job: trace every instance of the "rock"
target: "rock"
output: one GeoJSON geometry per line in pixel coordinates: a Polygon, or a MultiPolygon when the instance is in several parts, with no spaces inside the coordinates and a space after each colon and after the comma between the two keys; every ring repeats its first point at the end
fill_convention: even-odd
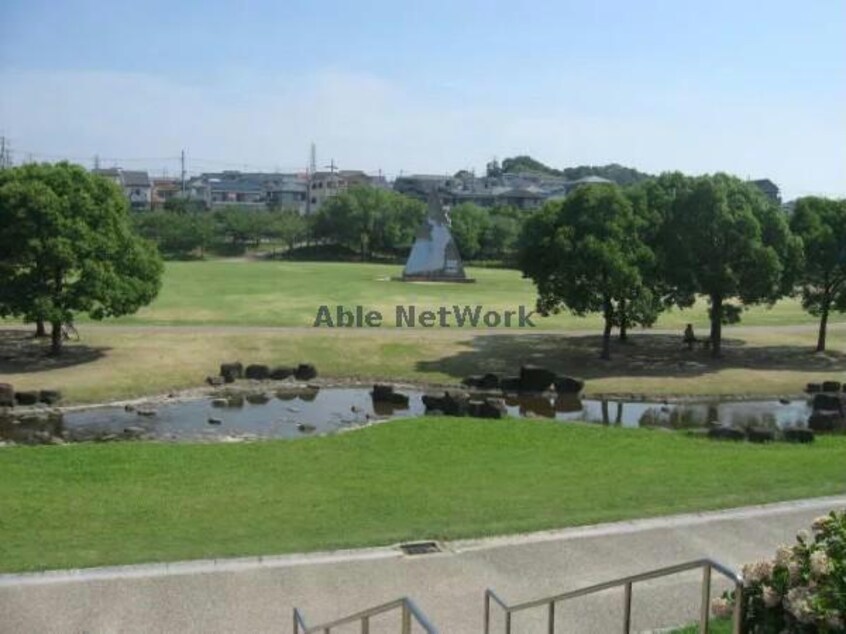
{"type": "Polygon", "coordinates": [[[225,398],[216,398],[211,400],[211,406],[219,408],[228,407],[228,400],[225,398]]]}
{"type": "Polygon", "coordinates": [[[841,430],[846,428],[846,422],[840,412],[836,411],[816,411],[808,418],[808,428],[816,432],[831,432],[841,430]]]}
{"type": "Polygon", "coordinates": [[[15,404],[15,393],[13,385],[9,383],[0,383],[0,407],[13,407],[15,404]]]}
{"type": "Polygon", "coordinates": [[[841,382],[837,381],[829,380],[831,381],[824,381],[821,386],[822,392],[837,392],[841,391],[841,382]]]}
{"type": "Polygon", "coordinates": [[[135,409],[134,405],[130,404],[126,404],[123,409],[127,412],[131,412],[135,410],[135,409]]]}
{"type": "Polygon", "coordinates": [[[394,386],[386,384],[374,384],[371,394],[374,404],[389,404],[407,408],[409,404],[409,396],[394,391],[394,386]]]}
{"type": "Polygon", "coordinates": [[[209,417],[207,420],[208,424],[213,425],[221,425],[223,421],[221,420],[223,419],[213,417],[209,417]]]}
{"type": "Polygon", "coordinates": [[[745,439],[745,435],[743,431],[729,426],[720,426],[718,427],[710,428],[707,435],[710,439],[719,440],[741,441],[745,439]]]}
{"type": "Polygon", "coordinates": [[[140,409],[136,410],[137,415],[144,417],[153,417],[157,415],[157,410],[150,408],[146,408],[144,409],[140,409]]]}
{"type": "Polygon", "coordinates": [[[225,381],[224,377],[220,376],[206,376],[206,383],[211,386],[219,386],[224,385],[225,381]]]}
{"type": "Polygon", "coordinates": [[[520,370],[520,391],[541,392],[547,391],[556,379],[556,374],[542,367],[531,365],[523,365],[520,370]]]}
{"type": "Polygon", "coordinates": [[[503,377],[500,382],[500,389],[504,392],[517,392],[521,390],[520,383],[520,378],[515,376],[511,376],[507,377],[503,377]]]}
{"type": "Polygon", "coordinates": [[[450,416],[466,416],[469,410],[469,397],[466,392],[454,391],[448,391],[440,393],[432,393],[424,395],[422,399],[428,413],[435,411],[441,412],[445,415],[450,416]]]}
{"type": "Polygon", "coordinates": [[[243,365],[239,362],[234,362],[230,363],[223,363],[220,367],[220,375],[226,383],[231,383],[238,379],[243,378],[243,365]]]}
{"type": "Polygon", "coordinates": [[[313,425],[305,423],[298,423],[297,428],[300,432],[305,433],[310,433],[315,431],[316,427],[313,425]]]}
{"type": "Polygon", "coordinates": [[[506,417],[508,414],[507,408],[503,399],[497,398],[486,398],[482,403],[478,416],[482,418],[491,419],[500,419],[506,417]]]}
{"type": "Polygon", "coordinates": [[[751,427],[747,429],[747,437],[750,442],[761,443],[773,442],[775,439],[775,434],[772,429],[757,427],[751,427]]]}
{"type": "Polygon", "coordinates": [[[814,395],[812,406],[813,412],[822,411],[833,411],[837,412],[842,416],[846,407],[846,405],[842,396],[838,394],[833,394],[819,393],[814,395]]]}
{"type": "Polygon", "coordinates": [[[110,442],[115,441],[119,439],[118,435],[114,434],[103,434],[96,437],[95,440],[97,442],[110,442]]]}
{"type": "Polygon", "coordinates": [[[788,442],[803,443],[810,443],[815,441],[815,435],[812,430],[804,428],[788,428],[783,431],[784,440],[788,442]]]}
{"type": "Polygon", "coordinates": [[[266,380],[270,378],[270,369],[267,365],[261,364],[252,364],[247,366],[244,372],[245,378],[255,380],[266,380]]]}
{"type": "Polygon", "coordinates": [[[34,405],[38,402],[39,398],[39,392],[32,390],[25,391],[17,391],[14,395],[15,400],[18,405],[34,405]]]}
{"type": "Polygon", "coordinates": [[[779,398],[779,403],[783,405],[787,405],[791,402],[789,398],[784,397],[780,397],[782,398],[779,398]]]}
{"type": "Polygon", "coordinates": [[[473,375],[466,377],[462,380],[462,384],[467,387],[472,388],[480,388],[482,380],[482,375],[473,375]]]}
{"type": "Polygon", "coordinates": [[[426,409],[427,414],[431,411],[437,411],[442,413],[444,412],[445,392],[439,393],[427,393],[422,396],[422,401],[426,409]]]}
{"type": "Polygon", "coordinates": [[[124,436],[131,438],[139,438],[146,435],[147,431],[143,427],[135,426],[130,426],[123,429],[124,436]]]}
{"type": "Polygon", "coordinates": [[[62,399],[62,395],[61,391],[57,390],[49,389],[44,390],[39,390],[39,401],[46,404],[51,405],[58,403],[62,399]]]}
{"type": "Polygon", "coordinates": [[[240,394],[231,394],[227,396],[227,407],[239,408],[243,407],[245,400],[244,395],[240,394]]]}
{"type": "Polygon", "coordinates": [[[500,386],[500,378],[498,374],[492,373],[485,373],[481,378],[479,386],[482,389],[489,390],[498,389],[500,386]]]}
{"type": "Polygon", "coordinates": [[[822,391],[822,385],[819,383],[808,383],[805,390],[807,392],[805,393],[814,394],[822,391]]]}
{"type": "Polygon", "coordinates": [[[294,368],[286,366],[276,366],[271,369],[270,374],[270,378],[273,380],[283,380],[293,376],[295,371],[294,368]]]}
{"type": "Polygon", "coordinates": [[[584,381],[576,378],[565,376],[557,376],[554,383],[557,393],[562,394],[578,394],[584,389],[584,381]]]}
{"type": "Polygon", "coordinates": [[[57,436],[55,435],[50,437],[48,444],[57,446],[61,445],[65,445],[66,443],[65,439],[61,436],[57,436]]]}
{"type": "Polygon", "coordinates": [[[263,405],[270,401],[270,397],[263,393],[250,393],[245,396],[246,401],[251,404],[258,405],[263,405]]]}
{"type": "Polygon", "coordinates": [[[568,393],[559,393],[554,403],[555,412],[566,413],[581,412],[584,406],[577,395],[568,393]]]}
{"type": "Polygon", "coordinates": [[[296,380],[305,381],[311,380],[317,377],[318,373],[314,365],[309,363],[300,363],[297,367],[294,373],[296,380]]]}

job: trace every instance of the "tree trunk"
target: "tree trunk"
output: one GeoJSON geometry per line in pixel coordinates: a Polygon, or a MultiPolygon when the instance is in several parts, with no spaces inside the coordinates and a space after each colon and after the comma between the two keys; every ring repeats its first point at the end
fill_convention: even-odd
{"type": "Polygon", "coordinates": [[[619,303],[620,325],[619,341],[624,342],[628,341],[627,332],[627,314],[626,312],[627,308],[625,299],[621,299],[619,303]]]}
{"type": "Polygon", "coordinates": [[[830,307],[830,301],[827,296],[823,301],[821,308],[821,314],[816,351],[819,352],[824,352],[826,349],[826,344],[827,324],[830,307]]]}
{"type": "Polygon", "coordinates": [[[41,338],[46,337],[46,330],[44,320],[40,318],[36,320],[36,327],[35,338],[41,338]]]}
{"type": "Polygon", "coordinates": [[[605,323],[604,327],[602,347],[601,359],[606,360],[611,360],[610,347],[611,335],[613,323],[612,322],[612,306],[610,298],[605,300],[604,315],[604,319],[605,323]]]}
{"type": "Polygon", "coordinates": [[[50,354],[53,356],[59,356],[62,352],[62,322],[58,321],[51,322],[51,350],[50,354]]]}
{"type": "Polygon", "coordinates": [[[723,299],[722,295],[716,294],[711,294],[711,328],[710,332],[711,348],[711,355],[714,359],[721,357],[722,314],[723,312],[723,299]]]}

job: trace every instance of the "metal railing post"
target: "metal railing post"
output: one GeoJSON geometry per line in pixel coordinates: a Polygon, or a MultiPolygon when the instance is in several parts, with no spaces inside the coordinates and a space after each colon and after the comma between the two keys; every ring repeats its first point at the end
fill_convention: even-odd
{"type": "Polygon", "coordinates": [[[743,602],[744,598],[743,593],[743,582],[740,581],[735,584],[735,603],[733,613],[733,634],[745,634],[743,602]]]}
{"type": "Polygon", "coordinates": [[[548,634],[554,634],[555,626],[555,602],[551,600],[549,604],[548,619],[548,634]]]}
{"type": "Polygon", "coordinates": [[[507,610],[505,614],[505,634],[511,634],[512,624],[512,614],[510,610],[507,610]]]}
{"type": "Polygon", "coordinates": [[[703,568],[700,615],[699,634],[708,634],[710,608],[711,580],[711,566],[707,563],[703,568]]]}
{"type": "Polygon", "coordinates": [[[402,626],[401,630],[402,634],[411,634],[411,612],[408,605],[408,601],[403,601],[401,610],[402,616],[402,626]]]}
{"type": "Polygon", "coordinates": [[[369,617],[367,616],[363,616],[361,622],[361,634],[369,634],[369,617]]]}
{"type": "Polygon", "coordinates": [[[489,634],[490,630],[490,595],[489,591],[485,591],[484,610],[484,634],[489,634]]]}
{"type": "Polygon", "coordinates": [[[624,587],[624,602],[623,625],[623,634],[629,634],[631,630],[631,616],[632,594],[632,582],[627,582],[624,587]]]}
{"type": "Polygon", "coordinates": [[[293,630],[294,634],[299,634],[300,630],[299,627],[299,623],[298,618],[297,611],[295,608],[293,616],[293,630]]]}

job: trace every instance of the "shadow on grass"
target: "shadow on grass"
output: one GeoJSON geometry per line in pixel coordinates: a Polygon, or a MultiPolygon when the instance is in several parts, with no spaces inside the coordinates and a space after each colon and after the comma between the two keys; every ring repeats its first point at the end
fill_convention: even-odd
{"type": "Polygon", "coordinates": [[[710,352],[698,349],[691,351],[682,344],[680,336],[636,332],[624,343],[613,340],[611,361],[600,361],[601,336],[569,336],[561,334],[477,336],[461,343],[471,348],[443,358],[417,362],[417,370],[425,372],[441,372],[457,378],[485,372],[496,372],[508,375],[517,375],[521,364],[529,363],[543,366],[560,373],[569,374],[587,379],[636,376],[651,377],[694,377],[725,369],[778,370],[816,372],[846,372],[846,353],[834,351],[816,355],[809,346],[770,345],[749,345],[742,339],[723,339],[723,358],[711,359],[710,352]]]}
{"type": "Polygon", "coordinates": [[[54,369],[77,366],[98,360],[108,352],[109,348],[105,347],[95,347],[80,343],[66,343],[61,355],[57,357],[50,356],[50,338],[34,338],[32,330],[16,329],[0,329],[0,376],[7,373],[22,373],[39,372],[54,369]]]}

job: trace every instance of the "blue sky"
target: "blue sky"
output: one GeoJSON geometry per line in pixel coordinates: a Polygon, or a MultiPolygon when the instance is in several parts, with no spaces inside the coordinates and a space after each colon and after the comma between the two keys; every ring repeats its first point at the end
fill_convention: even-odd
{"type": "Polygon", "coordinates": [[[55,2],[7,0],[0,5],[0,133],[10,138],[15,158],[69,156],[90,163],[96,153],[130,167],[176,170],[178,152],[185,147],[191,171],[243,167],[292,170],[305,168],[310,141],[317,143],[319,162],[388,173],[481,171],[489,158],[528,153],[556,167],[617,162],[655,172],[676,168],[691,173],[729,171],[744,177],[771,177],[789,197],[812,193],[846,196],[846,2],[835,0],[788,2],[650,0],[594,2],[216,2],[55,2]]]}

